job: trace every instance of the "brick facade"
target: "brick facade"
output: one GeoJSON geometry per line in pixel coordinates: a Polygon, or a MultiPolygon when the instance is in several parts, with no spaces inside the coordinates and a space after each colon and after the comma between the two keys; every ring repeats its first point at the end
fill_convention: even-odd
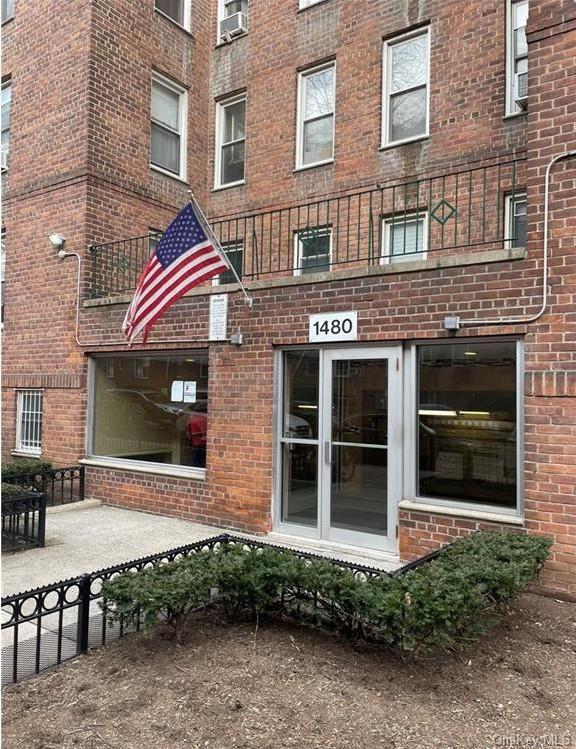
{"type": "MultiPolygon", "coordinates": [[[[295,278],[283,272],[264,274],[247,282],[256,302],[251,312],[231,288],[228,329],[243,332],[244,344],[208,343],[208,294],[220,289],[198,288],[171,308],[155,329],[147,351],[209,349],[209,422],[205,479],[199,480],[99,466],[87,468],[88,493],[112,504],[185,517],[219,527],[264,532],[271,529],[275,465],[276,349],[308,342],[308,314],[357,309],[359,343],[396,344],[449,337],[442,325],[445,315],[460,315],[463,319],[536,316],[541,305],[545,169],[552,156],[576,147],[576,13],[571,0],[531,0],[529,26],[529,97],[527,114],[505,118],[505,3],[501,1],[328,0],[299,12],[296,3],[251,4],[249,34],[216,47],[216,2],[193,0],[191,34],[154,11],[152,0],[136,4],[128,0],[81,0],[54,13],[54,2],[42,0],[33,16],[17,4],[15,19],[4,25],[4,69],[12,78],[10,169],[3,178],[7,245],[6,318],[4,332],[3,456],[8,459],[14,444],[15,389],[34,386],[44,390],[43,456],[63,465],[85,457],[88,357],[96,352],[122,352],[120,326],[129,296],[86,300],[92,279],[89,246],[147,234],[151,227],[163,229],[185,201],[188,185],[150,169],[150,82],[153,69],[188,88],[188,180],[209,217],[229,217],[352,194],[361,189],[488,168],[487,192],[502,189],[497,165],[518,162],[515,184],[526,189],[528,202],[526,251],[479,243],[409,266],[345,265],[328,274],[295,278]],[[396,147],[380,149],[382,39],[422,24],[430,25],[430,138],[396,147]],[[335,163],[295,172],[297,72],[327,60],[336,60],[335,163]],[[214,191],[215,101],[242,90],[247,94],[246,185],[214,191]],[[61,231],[69,249],[83,256],[79,344],[75,341],[76,261],[58,262],[45,236],[61,231]]],[[[554,165],[551,178],[549,226],[549,296],[545,313],[532,323],[462,327],[455,339],[511,336],[525,341],[523,513],[520,523],[507,527],[554,535],[556,545],[540,581],[545,589],[576,595],[576,160],[567,158],[554,165]]],[[[399,508],[399,556],[406,560],[478,527],[503,527],[486,519],[408,506],[399,508]]]]}

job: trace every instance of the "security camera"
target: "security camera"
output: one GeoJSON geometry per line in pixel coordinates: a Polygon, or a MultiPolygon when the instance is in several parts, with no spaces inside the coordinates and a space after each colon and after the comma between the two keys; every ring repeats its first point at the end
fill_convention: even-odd
{"type": "Polygon", "coordinates": [[[62,250],[65,244],[65,239],[62,235],[57,233],[49,234],[49,240],[55,250],[62,250]]]}

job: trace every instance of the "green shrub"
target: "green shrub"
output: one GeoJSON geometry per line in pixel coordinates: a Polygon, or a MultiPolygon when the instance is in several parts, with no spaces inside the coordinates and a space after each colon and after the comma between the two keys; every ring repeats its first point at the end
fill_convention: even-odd
{"type": "Polygon", "coordinates": [[[19,458],[8,463],[2,464],[1,468],[3,481],[9,483],[16,476],[23,474],[33,474],[54,468],[50,462],[32,458],[19,458]]]}
{"type": "Polygon", "coordinates": [[[1,486],[2,501],[11,500],[20,497],[28,495],[30,493],[28,489],[20,486],[7,483],[2,483],[1,486]]]}
{"type": "Polygon", "coordinates": [[[124,573],[103,584],[104,605],[108,619],[141,624],[148,634],[160,619],[169,625],[179,641],[185,623],[195,610],[208,604],[216,607],[230,619],[286,616],[294,620],[331,628],[351,638],[361,638],[406,650],[456,647],[478,636],[492,624],[498,605],[515,597],[536,574],[548,555],[551,539],[520,534],[479,533],[457,541],[440,554],[438,558],[404,574],[364,579],[328,561],[301,559],[289,551],[244,548],[238,544],[225,544],[218,548],[136,573],[124,573]]]}

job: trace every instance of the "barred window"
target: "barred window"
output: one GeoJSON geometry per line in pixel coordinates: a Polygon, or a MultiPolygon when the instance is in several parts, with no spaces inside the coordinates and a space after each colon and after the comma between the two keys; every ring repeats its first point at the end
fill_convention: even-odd
{"type": "Polygon", "coordinates": [[[39,455],[41,451],[42,409],[43,394],[41,390],[22,390],[17,392],[17,410],[16,433],[16,451],[32,454],[39,455]]]}

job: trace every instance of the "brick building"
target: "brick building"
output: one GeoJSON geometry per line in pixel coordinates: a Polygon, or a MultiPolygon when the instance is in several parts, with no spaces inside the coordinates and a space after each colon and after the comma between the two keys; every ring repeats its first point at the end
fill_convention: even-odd
{"type": "Polygon", "coordinates": [[[529,0],[500,0],[294,0],[278,3],[238,0],[39,0],[34,4],[3,1],[2,152],[6,259],[3,386],[3,455],[40,455],[59,464],[86,463],[88,493],[106,502],[340,550],[405,560],[480,527],[511,528],[554,535],[553,555],[542,574],[542,587],[576,595],[576,131],[576,8],[572,0],[529,0]],[[229,275],[195,289],[171,308],[155,328],[147,346],[126,347],[119,329],[140,272],[161,233],[186,201],[191,187],[255,303],[251,310],[229,275]],[[217,308],[227,313],[225,340],[216,340],[217,308]]]}

